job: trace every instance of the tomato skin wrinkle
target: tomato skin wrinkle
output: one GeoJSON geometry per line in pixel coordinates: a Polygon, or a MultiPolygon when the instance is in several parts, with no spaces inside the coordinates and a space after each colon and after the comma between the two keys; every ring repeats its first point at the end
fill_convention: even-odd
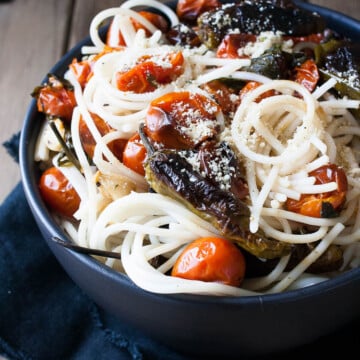
{"type": "Polygon", "coordinates": [[[233,243],[223,238],[213,237],[205,237],[198,239],[186,246],[173,267],[171,275],[177,277],[193,280],[197,280],[209,282],[219,282],[228,285],[239,287],[245,275],[245,259],[240,249],[233,243]]]}

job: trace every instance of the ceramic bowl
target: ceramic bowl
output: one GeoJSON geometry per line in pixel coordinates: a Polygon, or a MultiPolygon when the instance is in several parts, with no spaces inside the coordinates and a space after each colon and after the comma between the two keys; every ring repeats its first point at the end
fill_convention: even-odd
{"type": "MultiPolygon", "coordinates": [[[[333,279],[305,288],[277,294],[245,297],[223,297],[184,295],[163,295],[147,292],[134,285],[126,275],[116,272],[90,256],[77,253],[58,245],[50,239],[55,236],[66,240],[65,235],[55,222],[46,208],[40,196],[37,185],[39,174],[33,157],[35,144],[40,127],[39,115],[33,99],[24,120],[20,143],[20,163],[23,185],[28,202],[44,238],[53,253],[73,281],[101,307],[124,323],[141,331],[152,338],[183,353],[202,356],[259,355],[272,353],[294,348],[314,341],[349,323],[355,318],[360,316],[360,268],[348,272],[333,279]]],[[[329,27],[354,39],[360,39],[360,23],[353,19],[328,9],[306,3],[298,2],[303,7],[318,12],[327,19],[329,27]]],[[[50,71],[56,74],[63,74],[74,57],[79,56],[81,47],[85,44],[89,43],[90,39],[85,39],[64,56],[50,71]]]]}

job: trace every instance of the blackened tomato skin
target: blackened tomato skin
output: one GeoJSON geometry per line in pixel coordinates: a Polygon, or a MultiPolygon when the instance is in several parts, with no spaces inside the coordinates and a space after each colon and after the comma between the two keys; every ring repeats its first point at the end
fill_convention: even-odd
{"type": "Polygon", "coordinates": [[[72,217],[79,207],[80,203],[80,198],[76,191],[72,185],[57,167],[50,167],[42,173],[39,183],[39,188],[41,196],[47,206],[53,211],[66,217],[72,217]]]}
{"type": "Polygon", "coordinates": [[[188,245],[180,255],[172,270],[171,276],[192,280],[198,280],[208,282],[217,282],[233,286],[240,286],[245,274],[245,259],[240,249],[233,243],[223,238],[213,237],[204,237],[196,240],[188,245]]]}

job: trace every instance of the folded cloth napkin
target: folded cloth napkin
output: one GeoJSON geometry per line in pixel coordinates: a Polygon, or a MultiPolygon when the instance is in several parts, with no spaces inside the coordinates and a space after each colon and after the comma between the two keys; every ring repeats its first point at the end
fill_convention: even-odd
{"type": "MultiPolygon", "coordinates": [[[[123,359],[168,359],[181,360],[190,359],[148,338],[137,330],[130,329],[119,320],[102,310],[77,287],[62,269],[42,238],[26,201],[21,183],[19,183],[8,196],[0,208],[0,352],[6,359],[37,360],[79,360],[108,359],[112,360],[123,359]]],[[[313,358],[329,352],[338,353],[358,351],[360,322],[358,322],[322,339],[313,344],[278,355],[276,359],[299,359],[309,355],[313,358]]],[[[16,154],[18,136],[14,136],[9,143],[5,144],[10,154],[16,154]]],[[[273,359],[272,355],[256,359],[273,359]]]]}

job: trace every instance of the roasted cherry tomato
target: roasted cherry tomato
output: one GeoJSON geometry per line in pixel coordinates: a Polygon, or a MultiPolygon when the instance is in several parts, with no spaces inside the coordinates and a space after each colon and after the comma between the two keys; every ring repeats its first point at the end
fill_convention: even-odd
{"type": "Polygon", "coordinates": [[[75,58],[70,65],[70,69],[72,70],[80,84],[82,88],[84,88],[89,79],[92,74],[92,67],[90,62],[86,60],[78,62],[75,58]]]}
{"type": "Polygon", "coordinates": [[[345,202],[348,185],[346,175],[343,169],[334,164],[330,164],[321,167],[309,173],[309,176],[314,176],[316,180],[315,184],[323,184],[331,182],[337,182],[337,190],[320,194],[303,194],[300,199],[301,200],[287,199],[286,206],[288,210],[308,216],[320,218],[327,218],[337,216],[345,202]]]}
{"type": "Polygon", "coordinates": [[[38,111],[50,116],[59,117],[64,120],[69,122],[71,119],[73,110],[76,105],[76,102],[73,89],[66,81],[62,81],[52,74],[49,78],[47,83],[41,86],[34,90],[33,95],[37,100],[37,107],[38,111]]]}
{"type": "Polygon", "coordinates": [[[178,149],[188,149],[199,145],[207,140],[214,138],[220,130],[220,127],[217,120],[217,114],[221,111],[219,106],[215,102],[201,94],[184,91],[178,92],[168,93],[152,101],[147,112],[145,120],[145,132],[148,137],[155,142],[160,143],[167,148],[178,149]]]}
{"type": "Polygon", "coordinates": [[[134,67],[127,71],[116,73],[116,80],[117,88],[122,91],[131,91],[139,94],[156,90],[158,86],[170,83],[183,73],[183,68],[184,58],[181,52],[177,52],[175,53],[164,54],[159,60],[161,60],[161,64],[157,63],[157,59],[148,56],[144,56],[138,60],[138,62],[134,67]],[[168,66],[162,64],[167,62],[168,66]]]}
{"type": "MultiPolygon", "coordinates": [[[[254,81],[248,81],[245,86],[241,89],[240,94],[240,99],[242,100],[246,94],[252,91],[261,85],[261,83],[254,81]]],[[[275,91],[273,90],[269,90],[269,91],[262,93],[256,100],[256,102],[259,102],[264,99],[275,95],[275,91]]]]}
{"type": "Polygon", "coordinates": [[[59,169],[55,167],[51,167],[44,171],[40,178],[39,185],[40,194],[47,206],[55,212],[67,217],[72,217],[79,207],[80,203],[80,198],[72,185],[59,169]]]}
{"type": "Polygon", "coordinates": [[[295,68],[295,81],[299,83],[309,90],[311,92],[314,90],[318,82],[320,77],[319,73],[318,68],[314,60],[310,59],[308,59],[298,67],[295,68]]]}
{"type": "Polygon", "coordinates": [[[221,2],[217,0],[178,0],[176,10],[177,15],[182,22],[190,24],[195,24],[198,17],[204,12],[212,10],[221,6],[221,2]]]}
{"type": "MultiPolygon", "coordinates": [[[[160,30],[162,33],[166,33],[169,29],[169,25],[166,19],[162,15],[154,13],[147,11],[139,11],[138,13],[147,20],[160,30]]],[[[115,34],[112,28],[112,24],[111,23],[106,37],[106,45],[113,47],[121,46],[125,46],[126,44],[122,35],[121,32],[115,34]]],[[[131,17],[131,21],[136,31],[140,29],[144,29],[147,37],[151,36],[151,32],[139,22],[132,18],[131,17]]]]}
{"type": "Polygon", "coordinates": [[[147,153],[145,146],[142,144],[139,133],[135,133],[127,142],[124,149],[123,154],[123,164],[141,175],[145,176],[145,171],[143,166],[147,153]]]}
{"type": "MultiPolygon", "coordinates": [[[[92,159],[94,154],[94,150],[96,145],[96,142],[93,137],[84,120],[81,117],[79,125],[79,129],[80,139],[84,150],[87,155],[92,159]]],[[[126,139],[116,139],[109,143],[108,147],[119,160],[122,161],[122,156],[125,145],[127,141],[126,139]]],[[[108,133],[113,130],[108,123],[107,123],[101,118],[97,114],[92,113],[91,115],[96,127],[102,136],[106,135],[108,133]]]]}
{"type": "Polygon", "coordinates": [[[256,42],[256,35],[250,34],[238,33],[240,34],[230,34],[226,35],[220,44],[217,50],[216,56],[220,58],[246,58],[249,56],[239,54],[238,50],[246,46],[250,42],[256,42]]]}
{"type": "Polygon", "coordinates": [[[201,87],[210,94],[220,106],[224,114],[228,115],[235,112],[240,103],[240,98],[236,90],[228,86],[224,83],[218,80],[214,80],[207,83],[201,87]]]}
{"type": "Polygon", "coordinates": [[[181,254],[177,260],[172,270],[171,275],[177,277],[193,280],[197,280],[209,282],[219,282],[227,285],[236,286],[240,286],[245,274],[245,259],[240,249],[233,243],[225,239],[216,237],[204,237],[196,240],[188,245],[181,254]]]}

